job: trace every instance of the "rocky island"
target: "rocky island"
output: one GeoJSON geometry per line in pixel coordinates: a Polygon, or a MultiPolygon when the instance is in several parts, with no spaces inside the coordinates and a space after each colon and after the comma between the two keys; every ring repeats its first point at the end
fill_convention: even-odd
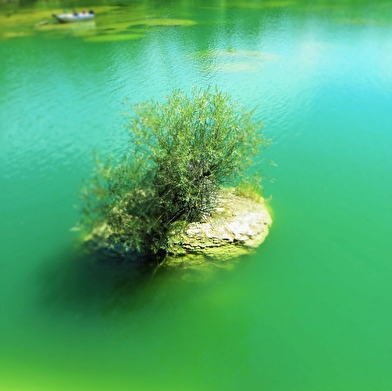
{"type": "MultiPolygon", "coordinates": [[[[269,232],[272,220],[267,201],[261,197],[251,198],[236,193],[235,189],[225,189],[219,193],[217,203],[211,214],[202,221],[189,223],[182,230],[170,233],[168,241],[167,255],[162,266],[166,268],[191,269],[231,267],[233,263],[227,263],[241,256],[252,253],[265,239],[269,232]]],[[[148,255],[136,252],[126,245],[126,239],[119,237],[107,224],[103,224],[85,239],[85,245],[91,250],[108,259],[121,259],[125,261],[138,263],[148,259],[148,255]]]]}
{"type": "Polygon", "coordinates": [[[97,161],[96,173],[82,193],[84,203],[83,224],[90,232],[85,242],[88,248],[105,257],[145,264],[154,264],[166,268],[192,268],[198,265],[223,262],[251,252],[263,242],[268,233],[272,220],[265,201],[261,195],[261,176],[255,169],[255,159],[270,142],[262,134],[263,123],[252,119],[253,112],[232,101],[228,95],[209,88],[205,91],[193,89],[191,97],[176,89],[164,102],[145,102],[134,107],[129,126],[130,141],[128,149],[122,157],[111,157],[105,162],[97,161]],[[246,170],[252,167],[252,176],[246,170]]]}
{"type": "Polygon", "coordinates": [[[201,222],[194,222],[187,225],[183,232],[169,238],[167,266],[173,266],[187,262],[186,256],[203,259],[226,260],[247,254],[258,247],[265,239],[268,234],[272,221],[266,202],[261,196],[256,200],[236,194],[235,190],[219,192],[217,205],[213,210],[210,216],[201,222]]]}

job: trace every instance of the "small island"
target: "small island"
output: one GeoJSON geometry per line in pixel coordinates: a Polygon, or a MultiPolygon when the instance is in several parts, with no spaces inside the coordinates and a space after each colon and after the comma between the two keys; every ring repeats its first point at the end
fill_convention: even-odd
{"type": "Polygon", "coordinates": [[[129,147],[122,157],[111,156],[105,161],[97,159],[95,174],[82,190],[83,210],[82,227],[87,234],[85,243],[89,249],[109,258],[118,258],[137,263],[154,261],[157,266],[192,268],[209,261],[225,261],[249,253],[260,245],[268,234],[272,221],[268,206],[261,194],[261,175],[259,171],[249,169],[255,164],[254,160],[270,142],[262,134],[263,124],[253,120],[253,111],[247,110],[222,92],[209,88],[205,91],[193,89],[190,97],[177,89],[162,102],[149,101],[133,107],[133,115],[129,116],[129,147]]]}

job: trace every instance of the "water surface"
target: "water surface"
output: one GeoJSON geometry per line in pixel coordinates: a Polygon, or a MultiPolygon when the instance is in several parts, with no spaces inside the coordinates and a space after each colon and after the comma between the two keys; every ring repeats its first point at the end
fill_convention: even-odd
{"type": "Polygon", "coordinates": [[[98,13],[94,24],[61,26],[51,21],[50,15],[72,5],[65,3],[0,4],[0,236],[2,252],[0,259],[0,377],[3,390],[223,390],[256,389],[272,391],[333,391],[361,390],[383,391],[391,389],[392,327],[391,207],[392,83],[392,9],[389,3],[364,1],[292,1],[162,2],[88,3],[98,13]],[[266,241],[253,256],[244,258],[231,272],[222,271],[208,281],[180,281],[169,274],[151,284],[136,281],[128,265],[112,267],[87,258],[80,253],[77,233],[71,230],[79,219],[77,191],[93,169],[93,150],[122,152],[128,142],[121,113],[132,103],[159,98],[177,88],[204,87],[215,84],[249,108],[257,107],[255,116],[266,124],[265,133],[275,141],[263,155],[265,175],[275,179],[264,184],[265,196],[271,196],[275,222],[266,241]],[[277,167],[266,164],[273,159],[277,167]]]}

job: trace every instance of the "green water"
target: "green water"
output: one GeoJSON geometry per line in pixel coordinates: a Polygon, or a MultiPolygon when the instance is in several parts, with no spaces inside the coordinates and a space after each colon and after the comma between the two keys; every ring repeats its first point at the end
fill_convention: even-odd
{"type": "Polygon", "coordinates": [[[35,2],[24,6],[0,3],[0,390],[147,390],[384,391],[392,389],[392,265],[391,226],[392,165],[392,6],[388,2],[362,1],[305,1],[123,2],[123,6],[88,3],[97,13],[95,24],[67,26],[35,24],[73,4],[35,2]],[[274,178],[274,183],[265,182],[265,196],[271,196],[275,222],[267,239],[254,255],[243,259],[233,271],[217,273],[211,280],[182,282],[169,275],[150,284],[135,282],[128,265],[108,266],[83,257],[78,247],[78,233],[70,230],[79,218],[77,193],[83,179],[90,175],[93,165],[92,151],[122,151],[127,139],[121,114],[130,103],[161,97],[176,87],[189,91],[192,86],[216,85],[250,108],[257,106],[256,116],[266,124],[265,133],[275,141],[264,155],[266,175],[274,178]],[[266,164],[273,159],[277,167],[266,164]]]}

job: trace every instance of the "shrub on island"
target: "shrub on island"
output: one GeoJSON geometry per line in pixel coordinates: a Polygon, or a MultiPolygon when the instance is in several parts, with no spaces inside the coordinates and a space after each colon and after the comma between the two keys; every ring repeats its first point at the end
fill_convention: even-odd
{"type": "Polygon", "coordinates": [[[129,116],[128,128],[130,137],[127,152],[121,157],[110,156],[104,163],[98,159],[95,172],[82,191],[83,209],[82,227],[91,231],[104,224],[111,230],[111,246],[118,244],[131,251],[154,256],[162,261],[168,250],[170,233],[194,222],[199,222],[208,217],[217,205],[219,191],[226,186],[246,186],[256,192],[261,192],[261,176],[254,169],[251,176],[248,171],[255,163],[254,159],[270,141],[262,134],[263,124],[253,119],[254,112],[247,110],[224,93],[210,88],[203,90],[194,88],[189,96],[177,89],[163,101],[147,101],[133,107],[133,114],[129,116]]]}

